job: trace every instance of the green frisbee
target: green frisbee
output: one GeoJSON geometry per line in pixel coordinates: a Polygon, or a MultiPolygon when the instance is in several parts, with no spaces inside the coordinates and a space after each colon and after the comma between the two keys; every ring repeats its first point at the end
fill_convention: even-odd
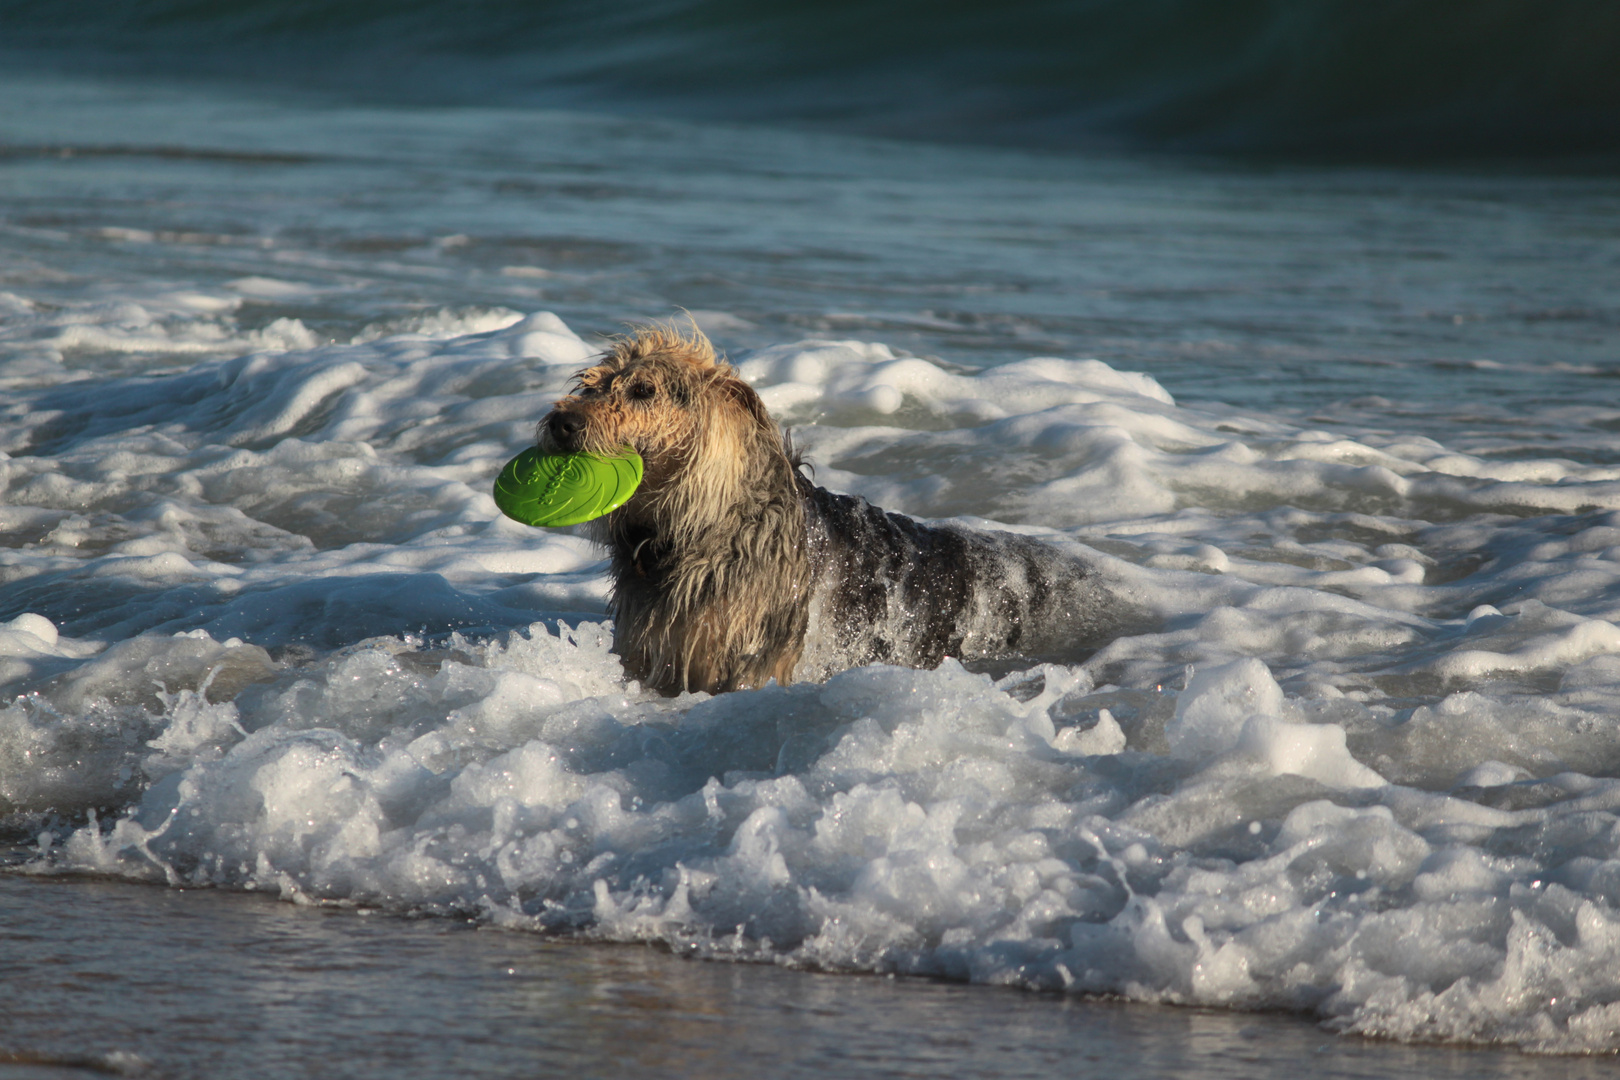
{"type": "Polygon", "coordinates": [[[620,454],[611,456],[581,452],[548,454],[532,447],[508,462],[496,480],[493,491],[495,502],[504,515],[531,526],[561,527],[593,520],[620,507],[634,494],[643,477],[643,459],[628,446],[620,454]]]}

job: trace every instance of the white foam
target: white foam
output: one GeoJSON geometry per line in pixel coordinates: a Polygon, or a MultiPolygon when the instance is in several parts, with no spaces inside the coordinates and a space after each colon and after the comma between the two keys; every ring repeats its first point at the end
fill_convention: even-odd
{"type": "Polygon", "coordinates": [[[743,372],[790,423],[824,483],[915,514],[1007,527],[1096,550],[1111,586],[1157,621],[1075,666],[1039,665],[997,681],[949,662],[933,673],[868,667],[812,684],[666,701],[627,681],[610,649],[600,553],[573,534],[530,529],[497,516],[488,485],[593,350],[552,314],[431,312],[339,344],[251,341],[233,322],[242,295],[273,299],[281,285],[240,279],[225,293],[182,290],[54,314],[20,296],[0,303],[49,324],[39,346],[10,343],[8,406],[0,418],[0,569],[19,614],[0,626],[0,815],[20,831],[59,839],[32,867],[276,891],[291,898],[463,914],[506,925],[823,968],[907,972],[1161,1001],[1313,1011],[1338,1028],[1400,1037],[1503,1041],[1542,1051],[1620,1049],[1619,853],[1608,840],[1620,803],[1620,491],[1612,470],[1565,461],[1477,459],[1415,437],[1300,428],[1273,417],[1179,405],[1150,379],[1090,361],[1035,359],[972,375],[867,342],[805,341],[739,356],[743,372]],[[75,377],[61,348],[73,319],[103,335],[217,345],[218,356],[162,378],[75,377]]]}

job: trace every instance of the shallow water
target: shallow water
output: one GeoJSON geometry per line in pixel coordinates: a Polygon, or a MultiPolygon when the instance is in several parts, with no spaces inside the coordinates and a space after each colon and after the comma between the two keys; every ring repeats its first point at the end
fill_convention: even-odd
{"type": "Polygon", "coordinates": [[[1600,178],[1219,167],[1135,158],[1083,159],[516,110],[384,108],[156,85],[9,77],[0,136],[0,483],[0,817],[26,876],[93,875],[242,890],[532,933],[500,941],[651,942],[693,956],[765,962],[786,987],[812,970],[896,974],[1316,1017],[1333,1030],[1582,1053],[1620,1050],[1620,754],[1620,406],[1613,398],[1615,184],[1600,178]],[[526,529],[495,514],[489,482],[610,329],[680,307],[711,332],[805,449],[820,483],[914,515],[1026,531],[1093,557],[1115,599],[1149,621],[1081,662],[1004,671],[863,669],[755,693],[663,700],[626,681],[609,645],[600,554],[571,532],[526,529]]]}
{"type": "Polygon", "coordinates": [[[8,973],[24,971],[25,988],[0,1016],[0,1076],[10,1080],[87,1076],[237,1077],[258,1075],[430,1077],[532,1075],[870,1077],[1034,1077],[1102,1071],[1128,1079],[1193,1074],[1258,1080],[1295,1075],[1303,1062],[1328,1080],[1397,1075],[1522,1078],[1604,1076],[1612,1063],[1602,1059],[1548,1060],[1489,1050],[1417,1046],[1331,1037],[1296,1017],[1069,1000],[927,981],[806,974],[764,966],[696,964],[654,950],[569,946],[449,920],[409,920],[280,904],[261,897],[157,889],[104,882],[38,882],[0,876],[6,922],[0,933],[8,973]]]}

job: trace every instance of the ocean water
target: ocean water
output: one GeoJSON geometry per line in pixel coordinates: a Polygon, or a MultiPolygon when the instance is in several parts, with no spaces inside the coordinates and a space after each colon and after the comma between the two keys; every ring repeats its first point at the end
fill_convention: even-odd
{"type": "MultiPolygon", "coordinates": [[[[859,136],[527,108],[388,104],[196,84],[16,72],[0,77],[0,754],[0,821],[16,890],[47,886],[90,907],[108,878],[509,931],[501,942],[650,943],[683,957],[754,964],[810,988],[820,973],[911,976],[1041,991],[1040,1008],[1091,997],[1308,1018],[1333,1033],[1584,1055],[1620,1050],[1620,403],[1615,400],[1619,189],[1606,175],[1262,165],[893,142],[859,136]],[[583,538],[500,519],[488,487],[605,333],[683,312],[714,337],[804,449],[819,483],[919,517],[1014,529],[1089,550],[1151,626],[1070,665],[861,669],[759,692],[663,699],[626,680],[611,651],[601,556],[583,538]]],[[[948,1009],[1009,1008],[983,985],[948,1009]]]]}
{"type": "Polygon", "coordinates": [[[855,0],[628,0],[620,3],[409,0],[230,0],[203,5],[184,0],[78,0],[70,21],[46,0],[0,0],[0,61],[7,67],[219,79],[418,104],[574,106],[768,122],[787,120],[846,131],[1015,145],[1173,147],[1185,150],[1396,158],[1598,156],[1611,161],[1620,147],[1620,80],[1612,60],[1620,46],[1620,15],[1595,0],[1366,0],[1355,5],[1334,0],[1159,0],[1009,0],[992,8],[962,0],[889,3],[878,9],[855,0]]]}
{"type": "Polygon", "coordinates": [[[1025,1080],[1106,1070],[1129,1080],[1196,1074],[1218,1080],[1287,1075],[1305,1061],[1324,1080],[1395,1076],[1524,1080],[1553,1073],[1565,1080],[1597,1080],[1613,1066],[1607,1057],[1544,1059],[1471,1047],[1400,1044],[1329,1036],[1295,1017],[1014,993],[948,982],[817,974],[771,966],[697,963],[647,948],[585,947],[443,919],[398,919],[286,904],[253,894],[157,889],[131,884],[0,877],[6,962],[29,971],[28,993],[14,996],[0,1022],[0,1074],[11,1080],[60,1080],[109,1076],[506,1077],[532,1075],[655,1077],[923,1078],[941,1076],[1025,1080]]]}

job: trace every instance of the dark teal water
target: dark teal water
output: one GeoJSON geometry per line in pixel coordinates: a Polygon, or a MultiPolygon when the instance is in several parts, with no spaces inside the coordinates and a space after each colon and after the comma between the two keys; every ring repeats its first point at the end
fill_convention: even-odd
{"type": "Polygon", "coordinates": [[[84,72],[185,74],[421,103],[579,105],[760,121],[789,120],[947,141],[1029,143],[1068,148],[1108,145],[1336,156],[1530,158],[1620,151],[1620,14],[1601,0],[1155,0],[1016,0],[991,7],[968,2],[864,4],[848,0],[644,0],[606,5],[570,0],[382,0],[334,4],[308,0],[236,0],[230,2],[79,0],[70,19],[43,0],[2,0],[0,44],[12,65],[65,65],[84,72]]]}

